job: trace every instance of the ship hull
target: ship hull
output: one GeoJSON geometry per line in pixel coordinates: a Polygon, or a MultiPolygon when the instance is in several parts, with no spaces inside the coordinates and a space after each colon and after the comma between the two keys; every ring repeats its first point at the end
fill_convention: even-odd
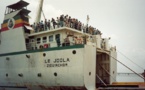
{"type": "Polygon", "coordinates": [[[36,90],[36,86],[38,89],[38,87],[45,90],[47,88],[48,90],[54,87],[57,88],[80,88],[84,89],[85,88],[89,90],[95,90],[95,76],[96,70],[95,72],[96,64],[96,48],[92,46],[84,45],[76,45],[72,46],[61,47],[51,48],[46,48],[37,50],[29,51],[14,52],[12,53],[0,54],[0,71],[4,73],[0,73],[0,77],[1,81],[0,82],[0,86],[21,87],[26,87],[32,90],[36,90]]]}

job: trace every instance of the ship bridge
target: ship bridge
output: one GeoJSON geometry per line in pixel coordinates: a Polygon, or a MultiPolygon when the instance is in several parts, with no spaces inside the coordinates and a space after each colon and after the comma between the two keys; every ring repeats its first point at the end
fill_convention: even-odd
{"type": "Polygon", "coordinates": [[[27,9],[27,6],[30,4],[22,0],[20,0],[20,1],[14,4],[7,6],[5,13],[6,14],[8,14],[15,11],[22,9],[25,9],[23,8],[27,9]]]}

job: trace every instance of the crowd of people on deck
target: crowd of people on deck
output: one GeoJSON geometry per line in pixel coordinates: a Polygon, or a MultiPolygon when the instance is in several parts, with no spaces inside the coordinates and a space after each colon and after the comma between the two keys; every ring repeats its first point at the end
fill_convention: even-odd
{"type": "Polygon", "coordinates": [[[77,19],[75,18],[70,17],[72,16],[64,15],[60,15],[60,17],[55,18],[57,19],[52,18],[51,20],[49,19],[50,20],[45,19],[43,22],[43,20],[37,23],[35,23],[32,25],[30,26],[36,31],[34,32],[39,32],[43,31],[50,30],[62,27],[67,27],[75,29],[81,31],[85,33],[88,33],[94,35],[98,34],[102,35],[101,34],[100,30],[97,29],[91,26],[87,26],[89,25],[87,23],[86,25],[77,19]]]}

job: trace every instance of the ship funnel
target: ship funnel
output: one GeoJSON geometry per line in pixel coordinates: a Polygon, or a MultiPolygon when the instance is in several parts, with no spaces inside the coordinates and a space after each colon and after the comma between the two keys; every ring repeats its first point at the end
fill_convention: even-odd
{"type": "Polygon", "coordinates": [[[28,25],[29,27],[29,19],[25,16],[29,16],[27,15],[31,12],[28,10],[27,11],[27,6],[30,4],[26,2],[21,0],[21,1],[18,2],[14,4],[10,5],[6,7],[4,20],[1,26],[1,30],[2,32],[5,31],[13,29],[24,26],[24,25],[28,25]]]}
{"type": "Polygon", "coordinates": [[[0,49],[1,53],[13,52],[22,51],[26,50],[26,47],[25,34],[29,34],[30,33],[30,29],[27,27],[30,27],[29,20],[29,18],[27,17],[30,12],[27,8],[27,6],[30,4],[22,0],[10,5],[6,7],[4,19],[1,25],[1,27],[0,31],[1,29],[0,33],[1,31],[0,38],[1,44],[0,49]]]}

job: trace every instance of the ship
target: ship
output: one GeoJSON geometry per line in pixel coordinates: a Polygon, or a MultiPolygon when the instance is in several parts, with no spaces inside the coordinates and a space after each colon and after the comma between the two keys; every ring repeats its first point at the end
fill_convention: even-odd
{"type": "MultiPolygon", "coordinates": [[[[61,26],[48,30],[48,28],[45,30],[39,30],[36,32],[29,22],[29,13],[32,12],[26,8],[29,4],[28,2],[21,0],[17,2],[6,7],[4,20],[1,25],[0,34],[0,89],[2,90],[6,89],[7,90],[25,90],[23,89],[30,90],[96,90],[97,87],[101,85],[105,86],[111,84],[116,81],[117,69],[117,60],[116,62],[117,57],[116,46],[110,46],[109,43],[110,38],[103,38],[101,32],[92,33],[92,31],[84,31],[80,29],[79,30],[75,28],[69,27],[65,25],[61,26]]],[[[37,22],[40,22],[42,7],[43,0],[41,0],[39,14],[38,12],[37,22]]]]}

